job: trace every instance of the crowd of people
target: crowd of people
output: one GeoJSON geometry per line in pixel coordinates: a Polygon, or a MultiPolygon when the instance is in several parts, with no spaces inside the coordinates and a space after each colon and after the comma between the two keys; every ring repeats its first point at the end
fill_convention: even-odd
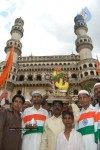
{"type": "Polygon", "coordinates": [[[39,91],[33,91],[31,100],[25,99],[22,95],[18,94],[13,97],[11,105],[9,105],[9,108],[3,107],[0,108],[0,150],[100,150],[100,83],[96,83],[93,88],[94,92],[94,98],[96,102],[94,106],[94,104],[88,91],[84,90],[80,90],[78,94],[78,101],[81,106],[81,109],[73,102],[71,97],[70,96],[68,100],[70,104],[64,105],[61,100],[54,100],[51,108],[46,100],[43,100],[42,93],[39,91]]]}

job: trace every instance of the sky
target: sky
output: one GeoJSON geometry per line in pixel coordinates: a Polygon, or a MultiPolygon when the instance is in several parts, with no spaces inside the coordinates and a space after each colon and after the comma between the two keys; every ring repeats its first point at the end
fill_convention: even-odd
{"type": "Polygon", "coordinates": [[[92,16],[90,21],[88,22],[87,23],[88,29],[88,33],[87,33],[92,39],[93,45],[94,47],[92,51],[92,54],[94,58],[95,58],[97,54],[100,59],[100,16],[99,18],[100,10],[100,0],[0,0],[0,61],[4,61],[6,56],[4,49],[6,45],[7,39],[8,41],[11,37],[10,33],[11,29],[14,24],[15,19],[21,17],[24,21],[24,35],[21,41],[23,45],[22,50],[22,56],[39,56],[60,55],[68,55],[73,54],[71,53],[77,54],[75,45],[75,41],[77,37],[74,32],[74,17],[85,7],[87,7],[91,13],[92,16]]]}

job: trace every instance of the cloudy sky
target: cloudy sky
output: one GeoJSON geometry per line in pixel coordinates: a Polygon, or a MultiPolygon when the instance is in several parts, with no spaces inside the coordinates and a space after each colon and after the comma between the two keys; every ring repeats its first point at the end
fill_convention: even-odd
{"type": "Polygon", "coordinates": [[[6,53],[4,52],[4,48],[6,45],[7,40],[11,38],[10,31],[13,24],[14,26],[14,22],[16,18],[21,17],[24,21],[24,35],[21,41],[23,45],[22,52],[22,56],[28,56],[32,54],[34,56],[60,55],[68,55],[72,53],[72,52],[76,54],[77,54],[75,50],[75,41],[77,37],[74,33],[74,17],[85,7],[87,7],[90,11],[92,16],[91,21],[87,22],[88,30],[88,34],[92,39],[94,47],[92,52],[94,59],[96,55],[96,53],[100,59],[100,15],[99,17],[100,11],[100,0],[0,0],[0,61],[5,60],[6,53]]]}

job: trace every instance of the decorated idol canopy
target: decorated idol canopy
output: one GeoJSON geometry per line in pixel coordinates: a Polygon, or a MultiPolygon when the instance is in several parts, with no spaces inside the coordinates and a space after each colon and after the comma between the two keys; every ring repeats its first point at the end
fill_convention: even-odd
{"type": "Polygon", "coordinates": [[[57,100],[63,101],[65,103],[66,102],[66,98],[67,92],[69,87],[68,78],[67,74],[65,72],[61,71],[61,69],[62,68],[58,67],[56,68],[55,68],[52,74],[51,79],[52,93],[49,94],[47,100],[48,102],[52,103],[52,101],[57,100]]]}

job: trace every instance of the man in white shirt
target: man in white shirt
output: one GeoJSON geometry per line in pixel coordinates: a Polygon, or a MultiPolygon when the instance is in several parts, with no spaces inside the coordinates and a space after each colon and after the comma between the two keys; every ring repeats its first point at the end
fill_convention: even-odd
{"type": "Polygon", "coordinates": [[[82,110],[80,112],[80,116],[78,121],[76,125],[76,129],[83,135],[83,139],[85,143],[86,150],[97,150],[97,146],[95,142],[95,132],[94,127],[95,121],[94,123],[95,111],[96,113],[95,106],[94,108],[91,104],[91,99],[89,94],[88,91],[84,90],[80,90],[78,94],[78,100],[79,102],[82,106],[82,110]]]}
{"type": "Polygon", "coordinates": [[[39,150],[40,148],[41,138],[42,136],[44,123],[46,119],[48,116],[48,112],[40,106],[41,104],[42,99],[42,95],[40,91],[33,91],[32,94],[32,102],[33,106],[32,107],[26,108],[22,115],[22,127],[26,129],[24,130],[23,134],[22,149],[23,150],[39,150]]]}

